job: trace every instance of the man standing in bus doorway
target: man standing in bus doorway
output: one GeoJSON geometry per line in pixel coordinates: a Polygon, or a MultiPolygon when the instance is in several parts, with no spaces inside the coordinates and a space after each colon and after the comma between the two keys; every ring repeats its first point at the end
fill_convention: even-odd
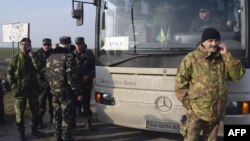
{"type": "Polygon", "coordinates": [[[24,114],[26,109],[26,105],[28,101],[31,112],[32,116],[32,125],[31,123],[32,131],[33,136],[42,137],[45,135],[37,130],[39,120],[38,109],[39,111],[38,100],[38,95],[39,86],[37,80],[37,71],[39,64],[37,57],[32,52],[31,44],[31,40],[28,38],[23,38],[20,42],[20,53],[19,53],[13,57],[9,65],[7,73],[7,77],[12,89],[14,96],[15,99],[14,104],[16,115],[16,124],[19,135],[19,137],[21,141],[25,141],[25,139],[24,114]]]}
{"type": "Polygon", "coordinates": [[[53,122],[53,110],[52,99],[52,95],[50,92],[50,88],[49,84],[45,78],[45,70],[46,62],[47,58],[51,55],[53,51],[52,46],[52,42],[50,38],[45,38],[42,40],[43,46],[38,51],[37,49],[36,55],[38,55],[40,61],[40,65],[37,77],[38,77],[38,82],[41,89],[41,92],[39,96],[39,112],[40,120],[39,127],[37,127],[41,129],[44,128],[43,117],[46,111],[47,103],[48,100],[48,109],[50,117],[50,124],[54,123],[53,122]]]}
{"type": "Polygon", "coordinates": [[[91,50],[87,49],[87,46],[83,37],[77,37],[75,40],[75,42],[76,48],[74,52],[76,56],[76,59],[78,71],[78,76],[80,80],[81,87],[83,88],[83,94],[82,92],[83,97],[83,101],[82,102],[77,104],[78,115],[79,114],[81,114],[86,118],[87,128],[90,128],[91,126],[91,122],[92,112],[90,108],[91,91],[92,89],[93,83],[93,79],[95,76],[95,59],[94,55],[91,50]],[[82,107],[83,109],[83,114],[82,111],[82,107]]]}
{"type": "Polygon", "coordinates": [[[48,57],[46,63],[46,69],[45,76],[49,83],[53,97],[54,119],[55,131],[56,141],[69,141],[73,140],[72,133],[72,123],[75,117],[73,113],[74,107],[75,97],[78,96],[76,100],[82,100],[81,91],[77,76],[77,66],[74,54],[69,50],[71,43],[71,38],[68,36],[61,36],[60,39],[59,46],[54,49],[53,54],[48,57]]]}
{"type": "Polygon", "coordinates": [[[215,141],[217,137],[220,121],[224,119],[225,114],[227,97],[227,81],[235,81],[241,79],[245,73],[245,69],[239,60],[233,57],[227,49],[226,45],[220,42],[220,33],[216,29],[212,28],[206,28],[202,33],[201,42],[198,44],[197,49],[191,52],[185,56],[181,63],[176,76],[175,93],[178,99],[182,102],[184,107],[187,109],[186,120],[184,120],[180,131],[183,136],[185,141],[198,141],[199,137],[201,131],[203,131],[203,136],[204,140],[208,140],[215,141]]]}

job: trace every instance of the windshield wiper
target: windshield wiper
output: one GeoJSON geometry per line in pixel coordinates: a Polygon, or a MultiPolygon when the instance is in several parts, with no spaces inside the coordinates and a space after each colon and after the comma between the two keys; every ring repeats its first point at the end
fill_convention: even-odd
{"type": "Polygon", "coordinates": [[[136,38],[135,31],[134,18],[134,4],[136,0],[134,0],[131,8],[131,14],[132,26],[133,32],[134,44],[135,42],[134,47],[134,53],[136,53],[136,38]]]}

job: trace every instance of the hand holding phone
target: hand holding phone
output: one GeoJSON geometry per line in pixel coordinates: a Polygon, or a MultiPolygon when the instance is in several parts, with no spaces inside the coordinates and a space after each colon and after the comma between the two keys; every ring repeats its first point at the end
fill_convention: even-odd
{"type": "Polygon", "coordinates": [[[30,51],[31,53],[31,47],[30,46],[25,49],[25,53],[28,54],[30,51]]]}
{"type": "Polygon", "coordinates": [[[227,53],[227,49],[225,44],[224,43],[221,43],[218,45],[218,49],[221,55],[223,55],[227,53]]]}

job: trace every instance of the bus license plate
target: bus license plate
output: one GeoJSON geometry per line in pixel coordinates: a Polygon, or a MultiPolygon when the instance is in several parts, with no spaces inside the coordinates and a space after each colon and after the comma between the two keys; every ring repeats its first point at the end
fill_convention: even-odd
{"type": "Polygon", "coordinates": [[[179,132],[180,126],[179,124],[175,123],[160,122],[152,121],[146,121],[146,128],[150,129],[163,130],[178,132],[179,132]]]}

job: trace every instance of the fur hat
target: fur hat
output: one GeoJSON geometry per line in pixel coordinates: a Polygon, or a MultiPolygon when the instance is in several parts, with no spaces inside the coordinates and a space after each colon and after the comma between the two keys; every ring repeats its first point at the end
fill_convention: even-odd
{"type": "Polygon", "coordinates": [[[67,36],[61,36],[59,39],[59,46],[64,47],[65,47],[71,44],[71,37],[67,36]]]}
{"type": "Polygon", "coordinates": [[[220,34],[216,29],[212,28],[205,28],[202,33],[201,42],[203,42],[209,39],[215,39],[220,40],[221,39],[220,34]]]}

